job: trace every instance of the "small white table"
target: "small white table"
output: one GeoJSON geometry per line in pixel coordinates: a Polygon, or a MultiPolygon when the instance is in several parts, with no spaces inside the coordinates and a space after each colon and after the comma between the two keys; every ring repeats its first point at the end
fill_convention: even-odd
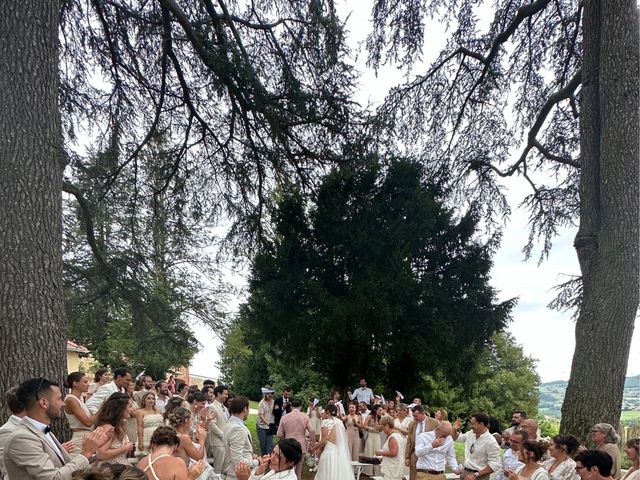
{"type": "Polygon", "coordinates": [[[364,463],[357,461],[351,461],[351,465],[353,469],[355,480],[359,480],[361,474],[365,467],[370,466],[372,465],[368,463],[364,463]]]}

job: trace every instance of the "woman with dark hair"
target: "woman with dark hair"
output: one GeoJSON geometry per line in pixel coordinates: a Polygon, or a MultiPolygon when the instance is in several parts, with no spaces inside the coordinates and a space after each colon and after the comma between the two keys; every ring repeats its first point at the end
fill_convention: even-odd
{"type": "Polygon", "coordinates": [[[178,434],[170,427],[163,426],[156,429],[151,438],[150,445],[151,453],[139,461],[138,467],[145,472],[150,480],[191,480],[201,475],[205,468],[204,461],[201,460],[188,469],[184,461],[175,454],[180,445],[180,439],[178,434]]]}
{"type": "Polygon", "coordinates": [[[163,417],[165,425],[169,425],[169,415],[179,408],[188,408],[188,403],[179,396],[172,396],[168,401],[166,405],[165,410],[163,414],[163,417]]]}
{"type": "Polygon", "coordinates": [[[93,395],[97,389],[111,381],[111,376],[110,372],[108,368],[100,368],[95,371],[94,377],[94,382],[90,385],[87,393],[85,396],[85,401],[89,399],[93,395]]]}
{"type": "Polygon", "coordinates": [[[251,472],[245,462],[238,462],[235,471],[237,480],[297,480],[295,469],[296,465],[300,462],[303,456],[301,445],[296,439],[290,438],[285,438],[276,445],[270,455],[263,457],[260,461],[260,465],[251,472]]]}
{"type": "Polygon", "coordinates": [[[550,457],[543,465],[548,472],[552,480],[579,480],[579,476],[575,469],[576,464],[573,458],[577,452],[580,444],[577,438],[571,435],[563,434],[552,437],[548,450],[550,457]]]}
{"type": "Polygon", "coordinates": [[[90,428],[93,424],[95,417],[91,414],[82,398],[83,394],[87,393],[89,386],[89,382],[87,377],[84,373],[78,372],[74,372],[69,374],[65,382],[64,386],[70,389],[70,393],[65,397],[64,404],[64,410],[72,432],[72,440],[76,447],[74,451],[70,453],[71,459],[80,454],[82,445],[82,440],[85,434],[90,431],[90,428]]]}
{"type": "Polygon", "coordinates": [[[604,452],[610,455],[613,461],[613,465],[611,473],[611,477],[616,480],[620,480],[621,476],[621,453],[617,445],[620,438],[613,426],[607,423],[598,423],[591,429],[591,436],[597,450],[604,452]]]}
{"type": "Polygon", "coordinates": [[[624,480],[640,480],[640,438],[631,438],[625,445],[624,450],[628,458],[632,465],[627,473],[624,478],[624,480]]]}
{"type": "Polygon", "coordinates": [[[164,425],[164,420],[162,415],[155,406],[156,398],[155,392],[150,390],[143,394],[141,398],[141,403],[142,407],[135,412],[136,418],[138,445],[138,453],[142,456],[149,454],[150,439],[157,428],[164,425]]]}
{"type": "Polygon", "coordinates": [[[131,414],[133,410],[129,395],[125,393],[117,392],[111,395],[103,404],[97,413],[94,423],[95,427],[103,425],[110,425],[114,427],[111,440],[101,447],[97,452],[98,461],[105,462],[128,464],[127,457],[129,453],[134,450],[134,444],[130,442],[126,432],[126,427],[127,419],[131,418],[131,414]]]}
{"type": "Polygon", "coordinates": [[[315,480],[353,480],[354,477],[349,453],[347,436],[345,428],[338,416],[338,409],[335,405],[331,404],[325,408],[324,415],[324,419],[321,425],[321,436],[320,441],[317,447],[317,451],[320,456],[316,473],[315,480]]]}
{"type": "Polygon", "coordinates": [[[548,446],[546,442],[532,440],[528,440],[523,443],[520,452],[520,460],[525,464],[518,471],[508,470],[505,472],[509,480],[550,480],[549,474],[545,468],[538,464],[547,450],[548,446]]]}

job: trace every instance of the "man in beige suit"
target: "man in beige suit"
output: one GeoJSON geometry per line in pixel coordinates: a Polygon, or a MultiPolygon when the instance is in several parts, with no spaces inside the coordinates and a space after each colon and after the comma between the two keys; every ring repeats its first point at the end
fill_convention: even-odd
{"type": "Polygon", "coordinates": [[[237,464],[244,463],[251,469],[257,467],[259,463],[256,455],[253,454],[253,450],[250,432],[244,423],[249,413],[249,402],[247,398],[243,396],[238,396],[231,400],[229,409],[230,417],[223,431],[223,440],[225,452],[223,471],[223,478],[227,480],[236,480],[235,468],[237,464]]]}
{"type": "Polygon", "coordinates": [[[7,473],[11,479],[28,480],[70,480],[73,471],[88,467],[100,447],[109,441],[113,427],[99,427],[85,436],[80,454],[72,460],[61,444],[51,432],[49,426],[51,421],[59,418],[64,405],[61,392],[57,385],[43,378],[33,378],[22,383],[15,394],[25,407],[26,414],[21,424],[9,437],[4,453],[4,460],[7,473]]]}
{"type": "Polygon", "coordinates": [[[428,416],[425,407],[421,405],[414,405],[412,409],[414,421],[409,426],[405,454],[405,465],[410,467],[410,480],[416,480],[416,468],[417,458],[415,451],[416,440],[417,436],[424,432],[433,431],[438,425],[438,421],[428,416]]]}
{"type": "Polygon", "coordinates": [[[229,413],[227,409],[224,405],[228,397],[228,387],[223,385],[219,385],[213,389],[214,396],[214,400],[209,408],[216,414],[215,418],[209,422],[208,429],[209,431],[207,439],[207,451],[209,460],[212,464],[213,468],[216,473],[221,473],[224,465],[225,449],[223,434],[229,417],[229,413]]]}
{"type": "Polygon", "coordinates": [[[17,396],[17,387],[12,387],[7,392],[5,396],[5,402],[11,411],[11,415],[5,424],[0,427],[0,479],[9,480],[4,464],[3,455],[6,444],[8,439],[16,428],[22,423],[22,419],[26,414],[24,406],[17,396]]]}

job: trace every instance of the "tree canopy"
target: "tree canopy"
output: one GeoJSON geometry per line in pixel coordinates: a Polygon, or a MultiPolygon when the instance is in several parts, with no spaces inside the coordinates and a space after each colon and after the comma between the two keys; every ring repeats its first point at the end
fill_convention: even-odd
{"type": "Polygon", "coordinates": [[[414,388],[423,374],[442,372],[456,384],[462,384],[475,367],[479,353],[492,333],[504,328],[514,300],[497,303],[493,289],[489,286],[490,256],[496,244],[479,242],[476,230],[478,220],[473,209],[459,217],[443,206],[439,187],[426,183],[422,165],[408,160],[393,160],[384,165],[372,156],[361,162],[350,162],[326,176],[313,203],[307,203],[295,188],[279,193],[276,206],[272,212],[274,240],[253,259],[248,301],[240,308],[239,321],[248,345],[257,350],[266,345],[267,353],[287,368],[307,365],[338,388],[349,387],[363,374],[371,384],[404,389],[414,388]]]}

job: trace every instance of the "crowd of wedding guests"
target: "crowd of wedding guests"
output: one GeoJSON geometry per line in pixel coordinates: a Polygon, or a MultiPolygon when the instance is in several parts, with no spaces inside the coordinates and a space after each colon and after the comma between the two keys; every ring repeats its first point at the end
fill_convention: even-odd
{"type": "Polygon", "coordinates": [[[640,480],[640,438],[630,439],[623,449],[632,465],[623,478],[617,432],[609,423],[594,424],[591,434],[595,448],[587,451],[572,435],[561,434],[542,441],[537,422],[522,411],[513,411],[511,428],[501,431],[498,422],[481,412],[470,415],[467,432],[462,432],[460,419],[450,423],[446,409],[431,410],[417,397],[407,404],[399,391],[390,399],[375,395],[363,378],[344,403],[337,392],[323,405],[315,398],[303,406],[287,387],[278,396],[273,388],[263,387],[255,426],[261,452],[254,451],[250,432],[244,423],[249,414],[249,400],[242,396],[230,396],[228,387],[206,380],[202,388],[169,378],[157,380],[141,373],[134,381],[131,370],[121,367],[112,372],[100,368],[92,379],[82,372],[71,373],[62,387],[43,378],[30,379],[6,392],[6,403],[13,414],[0,429],[0,479],[61,479],[246,480],[271,479],[300,480],[305,456],[312,471],[330,444],[338,442],[326,421],[337,422],[344,428],[349,467],[346,475],[318,471],[316,479],[340,480],[354,477],[352,466],[370,477],[391,480],[444,480],[447,468],[466,480],[640,480]],[[72,437],[67,443],[60,443],[49,426],[65,414],[72,437]],[[453,447],[454,442],[464,443],[464,460],[459,464],[453,447]]]}

